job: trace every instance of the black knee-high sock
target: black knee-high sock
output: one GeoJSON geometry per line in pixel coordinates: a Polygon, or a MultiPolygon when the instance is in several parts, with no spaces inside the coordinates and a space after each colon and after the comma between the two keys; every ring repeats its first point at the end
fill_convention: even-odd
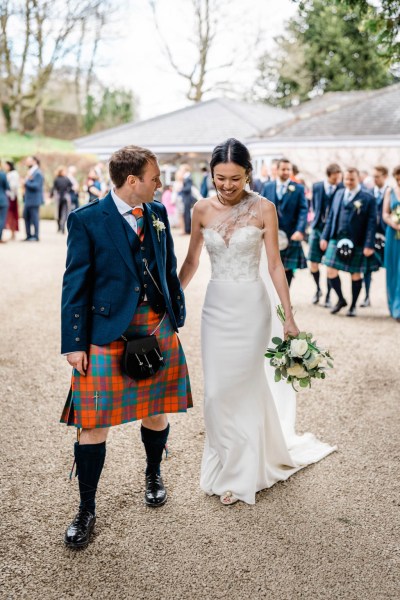
{"type": "Polygon", "coordinates": [[[351,307],[353,310],[356,306],[357,300],[361,291],[362,285],[362,280],[360,279],[361,280],[352,281],[352,302],[351,307]]]}
{"type": "Polygon", "coordinates": [[[320,290],[320,274],[319,270],[315,272],[312,272],[312,275],[316,284],[318,293],[320,290]]]}
{"type": "Polygon", "coordinates": [[[146,475],[155,474],[153,473],[160,474],[160,466],[162,459],[162,454],[167,442],[170,427],[169,423],[164,430],[160,431],[151,430],[141,425],[141,437],[145,448],[147,460],[146,475]]]}
{"type": "Polygon", "coordinates": [[[335,276],[337,277],[331,278],[329,279],[331,287],[331,289],[335,289],[334,290],[338,296],[339,301],[343,301],[344,299],[342,292],[341,285],[341,281],[339,276],[335,276]]]}
{"type": "Polygon", "coordinates": [[[327,278],[327,288],[326,301],[329,301],[330,297],[331,290],[332,288],[331,283],[331,279],[327,278]]]}
{"type": "Polygon", "coordinates": [[[293,279],[293,270],[285,270],[285,272],[287,280],[288,286],[290,287],[292,279],[293,279]]]}
{"type": "Polygon", "coordinates": [[[363,278],[365,289],[365,295],[366,299],[369,298],[369,294],[371,285],[372,277],[372,273],[369,271],[364,274],[363,278]]]}
{"type": "Polygon", "coordinates": [[[89,511],[95,515],[95,497],[99,480],[104,464],[106,453],[106,443],[81,445],[76,441],[74,449],[77,468],[77,472],[79,484],[80,498],[80,507],[89,511]]]}

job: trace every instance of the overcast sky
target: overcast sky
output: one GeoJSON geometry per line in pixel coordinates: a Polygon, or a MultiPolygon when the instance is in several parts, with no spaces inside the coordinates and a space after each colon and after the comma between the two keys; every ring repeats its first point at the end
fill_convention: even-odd
{"type": "MultiPolygon", "coordinates": [[[[140,118],[144,119],[184,107],[190,103],[185,97],[187,86],[184,80],[175,74],[164,55],[160,38],[156,31],[148,0],[125,0],[128,9],[122,9],[113,16],[114,25],[109,24],[109,31],[116,32],[113,40],[104,42],[101,50],[105,67],[99,71],[101,80],[109,85],[122,86],[133,90],[140,100],[140,118]]],[[[228,80],[239,93],[248,90],[254,80],[256,59],[263,50],[274,51],[273,38],[284,31],[285,22],[296,12],[296,5],[289,0],[218,0],[218,33],[209,65],[214,68],[233,61],[235,66],[213,71],[212,90],[208,97],[223,95],[217,85],[219,81],[228,80]]],[[[160,27],[170,46],[176,61],[183,70],[189,70],[195,62],[194,47],[190,40],[193,35],[192,0],[157,0],[160,27]]]]}

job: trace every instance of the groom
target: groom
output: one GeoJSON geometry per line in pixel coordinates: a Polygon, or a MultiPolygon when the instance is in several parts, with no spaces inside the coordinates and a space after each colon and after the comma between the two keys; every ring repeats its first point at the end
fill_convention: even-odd
{"type": "Polygon", "coordinates": [[[145,501],[148,506],[157,507],[165,503],[167,495],[160,472],[160,466],[169,431],[167,412],[183,412],[192,405],[190,385],[185,358],[176,333],[185,321],[184,297],[176,271],[176,259],[166,211],[162,205],[153,201],[155,191],[161,186],[159,166],[155,155],[147,149],[128,145],[112,155],[109,165],[110,175],[115,187],[101,200],[97,199],[71,213],[68,220],[68,249],[62,296],[62,350],[73,369],[71,388],[61,419],[64,423],[77,427],[81,432],[74,450],[80,494],[79,512],[66,530],[65,542],[68,547],[79,548],[88,545],[95,522],[95,495],[105,459],[107,434],[110,426],[141,419],[141,435],[147,457],[145,501]],[[123,349],[122,334],[129,339],[151,334],[160,322],[156,335],[166,364],[154,376],[136,382],[122,372],[120,366],[123,349]]]}

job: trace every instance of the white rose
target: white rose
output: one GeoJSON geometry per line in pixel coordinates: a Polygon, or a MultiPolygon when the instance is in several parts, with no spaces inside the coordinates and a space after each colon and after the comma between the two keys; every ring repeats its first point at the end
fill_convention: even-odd
{"type": "Polygon", "coordinates": [[[284,366],[286,363],[286,357],[284,356],[280,358],[278,358],[276,357],[272,359],[272,362],[273,366],[277,367],[284,366]]]}
{"type": "Polygon", "coordinates": [[[307,377],[308,373],[307,372],[301,364],[297,363],[292,367],[289,367],[287,370],[288,375],[290,375],[299,379],[306,377],[307,377]]]}
{"type": "Polygon", "coordinates": [[[293,339],[291,342],[290,346],[291,356],[296,357],[300,357],[304,355],[308,350],[308,343],[306,340],[300,339],[293,339]]]}
{"type": "Polygon", "coordinates": [[[310,358],[309,359],[304,361],[308,369],[313,369],[317,367],[321,362],[323,357],[319,354],[313,352],[310,358]]]}

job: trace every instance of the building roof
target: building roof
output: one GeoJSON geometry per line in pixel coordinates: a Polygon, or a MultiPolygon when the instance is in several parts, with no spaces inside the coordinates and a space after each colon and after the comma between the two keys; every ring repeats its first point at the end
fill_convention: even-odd
{"type": "Polygon", "coordinates": [[[285,121],[293,118],[293,114],[288,111],[263,104],[252,104],[223,98],[219,98],[200,103],[166,114],[146,120],[127,124],[77,139],[74,142],[78,151],[99,154],[108,154],[121,147],[131,144],[147,147],[157,152],[205,151],[209,152],[217,144],[230,137],[235,137],[244,141],[250,138],[258,137],[262,131],[285,121]]]}
{"type": "Polygon", "coordinates": [[[293,139],[341,138],[345,139],[361,137],[374,138],[374,137],[387,138],[400,137],[400,83],[376,90],[345,92],[331,92],[292,108],[295,117],[277,125],[266,129],[259,137],[263,139],[280,139],[284,140],[293,139]]]}

